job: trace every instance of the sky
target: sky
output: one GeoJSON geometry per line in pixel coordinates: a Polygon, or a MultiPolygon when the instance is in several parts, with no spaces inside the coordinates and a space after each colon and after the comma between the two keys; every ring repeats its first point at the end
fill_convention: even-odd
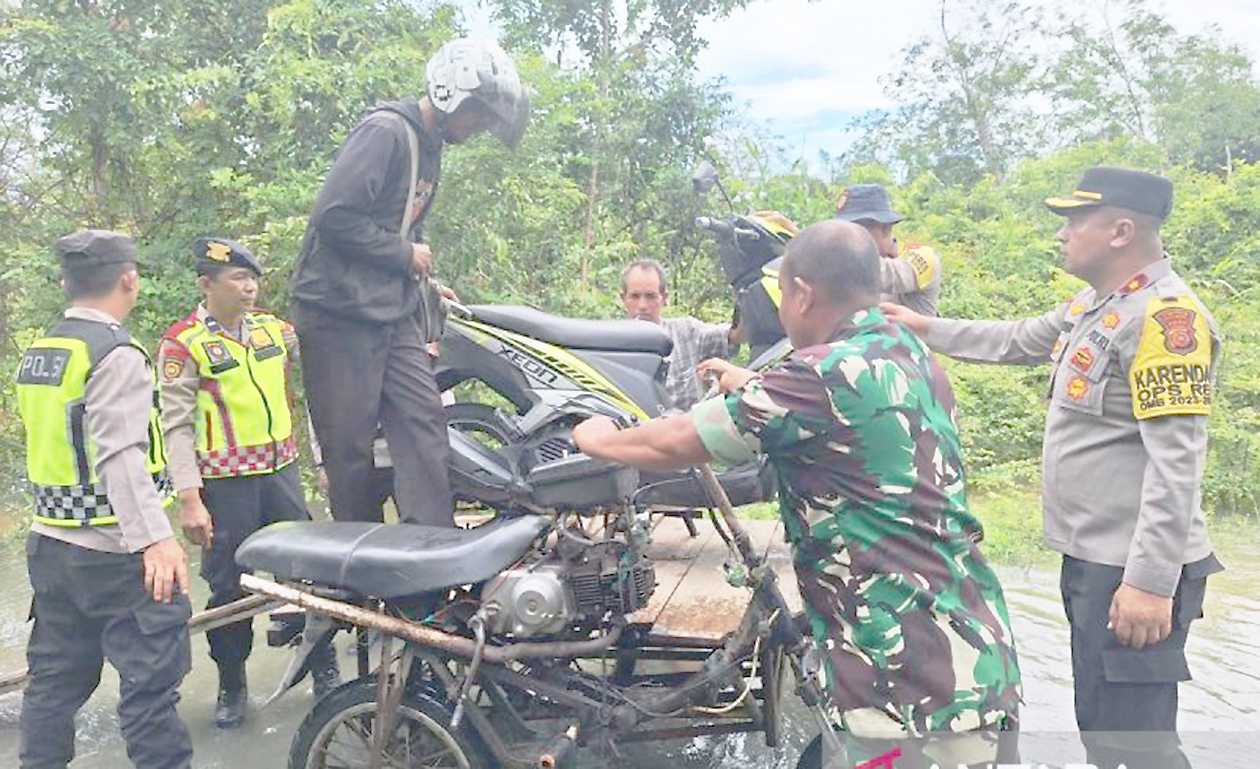
{"type": "MultiPolygon", "coordinates": [[[[845,128],[854,117],[874,108],[889,106],[878,79],[894,69],[905,46],[933,30],[939,15],[939,0],[755,0],[748,7],[722,19],[704,22],[700,34],[710,43],[697,62],[703,78],[723,77],[738,103],[751,105],[750,113],[759,117],[771,131],[781,136],[789,155],[813,160],[821,149],[839,155],[854,138],[845,128]]],[[[1183,33],[1200,32],[1213,23],[1219,26],[1226,41],[1242,44],[1260,62],[1260,0],[1164,0],[1152,4],[1183,33]]],[[[475,34],[494,34],[482,11],[470,9],[467,16],[475,34]]],[[[1068,3],[1083,13],[1101,13],[1102,2],[1068,3]]]]}

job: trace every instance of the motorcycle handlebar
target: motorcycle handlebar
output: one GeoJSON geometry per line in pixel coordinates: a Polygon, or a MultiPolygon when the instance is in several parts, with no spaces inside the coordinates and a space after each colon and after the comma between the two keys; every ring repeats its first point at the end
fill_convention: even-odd
{"type": "Polygon", "coordinates": [[[721,236],[731,237],[736,235],[757,238],[760,234],[755,230],[737,227],[728,221],[705,216],[695,218],[695,226],[702,228],[721,236]]]}

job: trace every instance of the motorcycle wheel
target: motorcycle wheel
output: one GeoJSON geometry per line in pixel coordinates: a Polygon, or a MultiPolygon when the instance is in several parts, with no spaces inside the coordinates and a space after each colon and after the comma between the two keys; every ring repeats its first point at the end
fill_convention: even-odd
{"type": "MultiPolygon", "coordinates": [[[[290,749],[288,769],[349,769],[368,765],[373,747],[377,689],[373,679],[361,679],[343,685],[320,700],[299,726],[290,749]]],[[[488,769],[492,766],[480,741],[466,724],[456,732],[450,732],[450,712],[427,695],[408,690],[395,714],[393,729],[386,743],[381,769],[488,769]]]]}

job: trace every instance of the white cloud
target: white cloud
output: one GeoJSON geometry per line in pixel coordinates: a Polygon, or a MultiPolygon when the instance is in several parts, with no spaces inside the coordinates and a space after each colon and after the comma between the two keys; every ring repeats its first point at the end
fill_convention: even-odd
{"type": "MultiPolygon", "coordinates": [[[[814,157],[819,148],[838,154],[854,137],[844,129],[851,117],[873,108],[890,106],[878,79],[896,69],[903,47],[936,29],[941,0],[883,0],[861,3],[838,0],[759,0],[726,18],[703,23],[699,33],[710,42],[697,61],[704,78],[724,77],[738,104],[751,103],[753,115],[764,120],[790,143],[796,143],[805,157],[814,157]]],[[[1225,40],[1243,45],[1260,64],[1260,0],[1169,0],[1153,5],[1183,33],[1202,32],[1214,23],[1225,40]]],[[[473,0],[462,0],[463,15],[473,35],[494,36],[498,31],[485,5],[473,0]]],[[[1072,11],[1101,15],[1103,4],[1081,4],[1072,11]]],[[[1062,5],[1049,5],[1056,0],[1043,0],[1053,14],[1062,5]]]]}
{"type": "MultiPolygon", "coordinates": [[[[889,104],[878,80],[897,66],[902,48],[936,28],[941,0],[882,0],[872,3],[796,0],[761,0],[725,19],[707,22],[700,31],[710,43],[697,62],[703,77],[724,77],[739,103],[749,102],[773,130],[798,143],[803,157],[813,157],[819,148],[838,153],[854,138],[842,130],[850,116],[889,104]]],[[[1223,39],[1241,44],[1260,62],[1260,4],[1257,0],[1172,0],[1155,6],[1183,33],[1204,32],[1210,24],[1219,25],[1223,39]]],[[[1101,14],[1101,4],[1091,10],[1101,14]]]]}

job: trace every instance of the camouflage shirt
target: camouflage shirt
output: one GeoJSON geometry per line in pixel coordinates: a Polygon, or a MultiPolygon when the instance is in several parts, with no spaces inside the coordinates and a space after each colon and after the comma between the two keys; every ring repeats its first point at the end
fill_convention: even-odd
{"type": "Polygon", "coordinates": [[[702,441],[714,458],[734,463],[745,461],[758,451],[769,456],[779,479],[780,508],[812,634],[826,652],[825,681],[839,725],[858,736],[881,738],[967,731],[998,724],[1018,706],[1020,676],[1007,610],[999,581],[969,535],[980,526],[967,507],[961,448],[953,414],[955,401],[945,374],[917,337],[873,308],[856,313],[829,344],[804,349],[732,394],[702,402],[691,412],[702,441]]]}

